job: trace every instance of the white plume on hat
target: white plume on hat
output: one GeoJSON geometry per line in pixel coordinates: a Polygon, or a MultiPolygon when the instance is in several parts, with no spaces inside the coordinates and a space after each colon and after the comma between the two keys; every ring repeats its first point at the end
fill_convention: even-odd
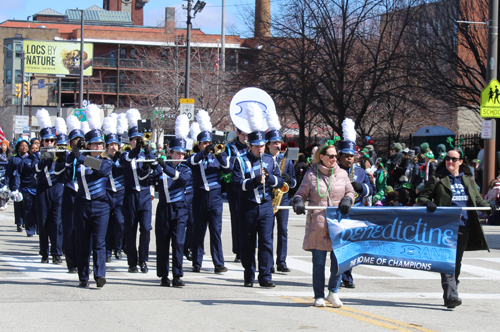
{"type": "Polygon", "coordinates": [[[196,140],[199,133],[201,132],[199,124],[197,122],[193,122],[191,125],[190,130],[190,135],[193,140],[196,140]]]}
{"type": "Polygon", "coordinates": [[[189,120],[186,114],[181,114],[176,118],[175,129],[175,134],[176,138],[184,139],[185,140],[189,134],[190,132],[189,124],[189,120]]]}
{"type": "Polygon", "coordinates": [[[67,128],[66,123],[64,119],[60,117],[57,117],[55,120],[55,126],[57,135],[66,134],[67,134],[67,128]]]}
{"type": "Polygon", "coordinates": [[[196,118],[197,121],[199,125],[201,131],[207,131],[211,132],[212,130],[212,126],[211,122],[210,117],[207,111],[203,110],[199,110],[197,115],[196,118]]]}
{"type": "Polygon", "coordinates": [[[76,129],[80,129],[81,127],[80,121],[78,119],[75,115],[69,115],[66,119],[66,124],[69,132],[70,132],[76,129]]]}
{"type": "Polygon", "coordinates": [[[263,125],[264,119],[262,110],[258,105],[257,103],[253,102],[247,104],[246,111],[249,126],[251,131],[253,132],[258,131],[262,131],[264,126],[263,125]]]}
{"type": "Polygon", "coordinates": [[[349,118],[347,118],[342,122],[343,140],[346,141],[356,142],[356,135],[355,124],[353,120],[349,118]]]}
{"type": "Polygon", "coordinates": [[[281,128],[281,126],[277,112],[273,111],[275,112],[269,112],[266,117],[266,119],[269,130],[280,130],[281,128]]]}
{"type": "Polygon", "coordinates": [[[40,129],[46,128],[50,128],[52,127],[52,123],[50,119],[50,116],[47,110],[43,108],[37,111],[36,116],[40,129]]]}
{"type": "Polygon", "coordinates": [[[81,121],[81,128],[80,128],[84,134],[85,134],[90,131],[89,123],[87,121],[83,121],[82,123],[81,121]]]}
{"type": "Polygon", "coordinates": [[[141,115],[138,109],[132,108],[133,109],[129,109],[126,113],[126,117],[128,121],[128,124],[129,128],[137,127],[137,121],[141,119],[141,115]]]}
{"type": "Polygon", "coordinates": [[[116,113],[111,113],[109,116],[109,117],[118,118],[118,114],[116,113]]]}
{"type": "Polygon", "coordinates": [[[106,135],[113,134],[117,134],[117,119],[118,118],[109,116],[110,117],[105,117],[103,121],[103,133],[106,135]]]}
{"type": "Polygon", "coordinates": [[[122,134],[128,130],[128,124],[127,120],[126,115],[125,113],[122,113],[118,115],[117,122],[117,134],[121,135],[122,134]]]}
{"type": "Polygon", "coordinates": [[[86,113],[87,121],[89,125],[89,128],[93,130],[96,129],[100,129],[102,125],[101,110],[98,106],[94,104],[91,104],[86,107],[86,113]]]}

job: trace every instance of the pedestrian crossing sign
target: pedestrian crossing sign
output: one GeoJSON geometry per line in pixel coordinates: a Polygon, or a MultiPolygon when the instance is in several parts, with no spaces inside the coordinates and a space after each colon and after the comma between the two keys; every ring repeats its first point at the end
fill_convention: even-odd
{"type": "Polygon", "coordinates": [[[481,104],[480,111],[481,117],[486,118],[500,118],[500,82],[496,79],[492,79],[489,83],[481,93],[481,104]]]}

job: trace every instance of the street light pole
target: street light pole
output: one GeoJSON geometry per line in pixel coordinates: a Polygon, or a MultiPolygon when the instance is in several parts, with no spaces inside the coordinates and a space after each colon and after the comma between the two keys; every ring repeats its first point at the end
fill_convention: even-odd
{"type": "Polygon", "coordinates": [[[187,27],[186,48],[186,62],[185,83],[185,98],[188,99],[189,97],[189,92],[190,70],[190,48],[191,26],[191,16],[192,4],[192,0],[187,0],[188,4],[187,5],[187,27]]]}
{"type": "Polygon", "coordinates": [[[79,100],[79,108],[82,109],[83,107],[83,93],[84,87],[83,89],[84,83],[84,10],[79,10],[81,13],[81,33],[80,54],[80,69],[79,100]]]}

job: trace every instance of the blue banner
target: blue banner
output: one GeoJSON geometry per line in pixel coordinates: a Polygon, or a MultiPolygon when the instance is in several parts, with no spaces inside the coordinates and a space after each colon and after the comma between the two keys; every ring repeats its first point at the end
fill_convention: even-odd
{"type": "Polygon", "coordinates": [[[0,162],[0,187],[4,187],[2,186],[6,185],[6,179],[5,174],[6,176],[6,171],[8,163],[9,162],[0,162]]]}
{"type": "Polygon", "coordinates": [[[427,212],[427,207],[353,207],[349,215],[340,217],[337,207],[329,207],[326,212],[328,226],[333,248],[339,267],[339,274],[357,265],[362,264],[404,268],[451,274],[455,274],[456,248],[458,229],[458,223],[462,210],[454,207],[440,207],[433,213],[427,212]]]}

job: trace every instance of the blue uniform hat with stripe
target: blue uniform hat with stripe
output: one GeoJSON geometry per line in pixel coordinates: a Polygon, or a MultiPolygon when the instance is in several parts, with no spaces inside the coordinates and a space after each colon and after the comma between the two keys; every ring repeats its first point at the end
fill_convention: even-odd
{"type": "Polygon", "coordinates": [[[355,124],[353,120],[349,118],[347,118],[342,122],[343,140],[338,143],[337,149],[339,153],[354,155],[356,154],[356,137],[355,124]]]}
{"type": "Polygon", "coordinates": [[[172,139],[169,143],[169,146],[170,150],[186,153],[186,147],[187,143],[186,140],[179,138],[174,138],[176,139],[172,139]]]}
{"type": "Polygon", "coordinates": [[[107,144],[116,143],[120,144],[121,143],[121,139],[120,138],[117,134],[112,133],[110,134],[105,135],[105,143],[107,144]]]}
{"type": "Polygon", "coordinates": [[[282,141],[281,134],[280,130],[276,129],[274,130],[269,130],[266,134],[265,136],[267,141],[271,142],[276,141],[282,141]]]}
{"type": "Polygon", "coordinates": [[[90,131],[85,134],[85,141],[88,143],[104,142],[102,131],[99,129],[91,129],[90,131]]]}
{"type": "Polygon", "coordinates": [[[47,139],[56,138],[55,132],[55,128],[49,127],[47,128],[42,128],[40,131],[40,137],[43,139],[47,139]]]}
{"type": "Polygon", "coordinates": [[[212,141],[212,133],[209,131],[201,131],[197,136],[197,141],[200,142],[212,141]]]}
{"type": "Polygon", "coordinates": [[[252,145],[265,145],[266,141],[265,136],[265,132],[263,131],[255,131],[248,134],[248,142],[252,145]]]}
{"type": "Polygon", "coordinates": [[[341,153],[353,155],[357,154],[356,153],[355,148],[356,150],[356,143],[351,141],[340,141],[338,144],[338,152],[341,153]]]}
{"type": "Polygon", "coordinates": [[[68,135],[64,134],[60,134],[58,135],[57,136],[57,140],[56,144],[59,145],[68,145],[69,138],[68,135]]]}
{"type": "Polygon", "coordinates": [[[71,131],[69,135],[69,139],[72,140],[76,138],[83,138],[85,137],[84,134],[81,129],[75,129],[71,131]]]}

